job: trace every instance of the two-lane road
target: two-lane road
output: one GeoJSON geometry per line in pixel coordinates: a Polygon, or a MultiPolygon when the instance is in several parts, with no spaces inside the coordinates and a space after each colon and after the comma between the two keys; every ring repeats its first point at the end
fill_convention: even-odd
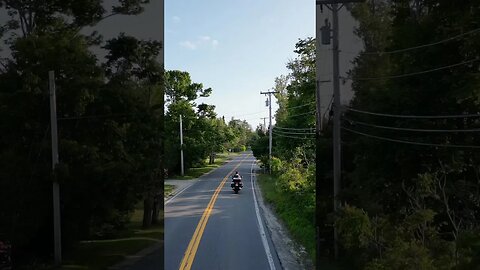
{"type": "Polygon", "coordinates": [[[170,270],[185,269],[206,270],[239,270],[243,269],[256,270],[281,269],[280,264],[270,238],[266,232],[262,217],[257,205],[252,182],[256,178],[251,173],[255,160],[251,152],[244,152],[233,160],[218,168],[209,174],[201,177],[191,186],[165,204],[165,269],[170,270]],[[231,176],[234,171],[238,171],[243,179],[244,188],[237,195],[230,189],[231,176]]]}

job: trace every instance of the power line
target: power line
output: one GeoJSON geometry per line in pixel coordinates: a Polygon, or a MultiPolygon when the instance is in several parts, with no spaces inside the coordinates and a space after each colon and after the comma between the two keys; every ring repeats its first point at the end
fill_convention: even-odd
{"type": "Polygon", "coordinates": [[[313,137],[310,138],[306,137],[302,137],[292,136],[280,134],[276,132],[273,132],[276,136],[288,138],[298,139],[309,140],[316,139],[313,137]]]}
{"type": "Polygon", "coordinates": [[[304,107],[312,104],[315,104],[315,102],[310,102],[305,104],[292,107],[290,107],[286,106],[284,109],[288,110],[296,108],[304,107]]]}
{"type": "Polygon", "coordinates": [[[381,140],[400,143],[407,144],[425,146],[440,147],[461,148],[471,148],[480,149],[480,146],[474,145],[465,145],[445,144],[440,144],[426,143],[410,141],[395,139],[378,136],[373,135],[356,131],[348,128],[342,127],[344,130],[360,135],[364,136],[381,140]]]}
{"type": "Polygon", "coordinates": [[[304,113],[293,115],[289,115],[286,117],[295,117],[305,115],[312,115],[316,112],[315,111],[312,111],[304,113]]]}
{"type": "Polygon", "coordinates": [[[412,76],[419,75],[432,72],[450,68],[459,66],[471,63],[480,60],[480,58],[477,58],[473,59],[454,64],[450,65],[422,71],[403,74],[387,76],[373,77],[353,77],[355,78],[349,77],[341,77],[342,79],[347,80],[374,80],[387,79],[391,79],[407,77],[412,76]]]}
{"type": "Polygon", "coordinates": [[[391,114],[377,113],[366,111],[356,109],[349,107],[345,107],[347,110],[359,113],[386,117],[402,118],[415,119],[413,118],[422,119],[440,119],[461,118],[465,118],[480,117],[480,113],[475,114],[471,114],[449,115],[399,115],[391,114]]]}
{"type": "Polygon", "coordinates": [[[315,133],[313,132],[293,132],[285,131],[275,130],[277,133],[291,135],[315,135],[315,133]]]}
{"type": "Polygon", "coordinates": [[[285,130],[315,130],[315,128],[288,128],[284,127],[274,126],[274,130],[276,127],[276,129],[285,130]]]}
{"type": "Polygon", "coordinates": [[[423,132],[452,132],[456,133],[461,132],[480,132],[480,128],[474,129],[426,129],[408,128],[394,127],[388,126],[376,125],[358,121],[347,119],[349,118],[343,118],[347,121],[355,124],[376,128],[404,131],[423,132]]]}
{"type": "MultiPolygon", "coordinates": [[[[360,52],[360,54],[371,55],[396,54],[395,53],[405,52],[418,49],[432,46],[437,45],[444,43],[469,35],[477,33],[480,31],[480,27],[455,36],[448,38],[435,42],[406,48],[388,51],[382,51],[364,52],[360,52]]],[[[342,51],[342,53],[355,54],[354,52],[342,51]]]]}

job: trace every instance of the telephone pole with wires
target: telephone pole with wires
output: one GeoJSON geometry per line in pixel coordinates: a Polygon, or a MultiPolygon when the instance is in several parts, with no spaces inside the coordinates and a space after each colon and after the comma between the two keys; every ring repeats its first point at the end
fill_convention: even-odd
{"type": "MultiPolygon", "coordinates": [[[[317,38],[321,37],[321,44],[325,45],[329,45],[332,39],[333,63],[333,112],[334,116],[333,137],[333,174],[334,178],[333,189],[333,196],[334,198],[333,207],[334,213],[338,210],[340,203],[338,196],[341,185],[341,115],[340,92],[339,59],[339,30],[338,13],[345,3],[362,2],[365,0],[316,0],[316,30],[317,38]],[[327,18],[325,21],[325,25],[320,27],[320,21],[319,17],[320,13],[323,13],[323,4],[332,11],[333,24],[331,29],[327,18]]],[[[318,57],[320,45],[318,39],[316,43],[317,49],[317,102],[318,104],[320,99],[319,88],[319,67],[318,57]]],[[[337,231],[334,226],[334,253],[336,260],[339,254],[338,245],[338,238],[337,231]]],[[[321,121],[317,119],[317,133],[320,133],[321,121]]],[[[321,116],[320,106],[317,104],[317,118],[321,116]]],[[[317,248],[317,257],[319,251],[317,248]]],[[[318,240],[317,238],[317,245],[319,245],[318,240]]],[[[317,156],[317,161],[320,159],[317,156]]],[[[318,179],[319,175],[316,176],[318,179]]]]}
{"type": "Polygon", "coordinates": [[[260,94],[268,95],[268,99],[266,101],[266,106],[270,107],[269,108],[269,172],[271,175],[271,167],[272,149],[272,122],[271,103],[271,95],[277,93],[279,93],[275,91],[270,91],[266,92],[260,92],[260,94]]]}

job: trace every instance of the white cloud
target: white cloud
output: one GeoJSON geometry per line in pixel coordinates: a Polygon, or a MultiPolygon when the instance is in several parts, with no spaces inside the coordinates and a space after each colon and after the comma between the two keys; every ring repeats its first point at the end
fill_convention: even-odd
{"type": "Polygon", "coordinates": [[[181,18],[177,16],[173,16],[172,19],[174,23],[179,23],[181,20],[181,18]]]}
{"type": "Polygon", "coordinates": [[[215,49],[218,45],[219,41],[215,39],[213,39],[209,36],[200,36],[195,40],[193,41],[189,40],[181,42],[180,43],[181,46],[191,50],[194,50],[201,47],[204,48],[211,48],[215,49]]]}
{"type": "Polygon", "coordinates": [[[194,43],[190,41],[182,41],[184,42],[180,42],[180,44],[181,46],[191,50],[195,50],[197,47],[198,46],[194,43]]]}

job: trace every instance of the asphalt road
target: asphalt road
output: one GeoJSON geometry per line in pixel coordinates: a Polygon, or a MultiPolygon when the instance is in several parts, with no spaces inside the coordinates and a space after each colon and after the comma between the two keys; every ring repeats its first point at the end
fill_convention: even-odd
{"type": "Polygon", "coordinates": [[[252,191],[251,172],[252,165],[255,159],[250,152],[244,152],[233,160],[202,177],[165,204],[165,234],[164,238],[165,258],[165,269],[170,270],[176,269],[213,270],[239,270],[244,269],[255,270],[282,269],[268,233],[265,233],[263,218],[255,202],[255,197],[252,191]],[[244,188],[236,195],[230,187],[231,175],[234,170],[238,171],[243,179],[244,188]],[[223,187],[221,181],[228,176],[223,187]]]}

